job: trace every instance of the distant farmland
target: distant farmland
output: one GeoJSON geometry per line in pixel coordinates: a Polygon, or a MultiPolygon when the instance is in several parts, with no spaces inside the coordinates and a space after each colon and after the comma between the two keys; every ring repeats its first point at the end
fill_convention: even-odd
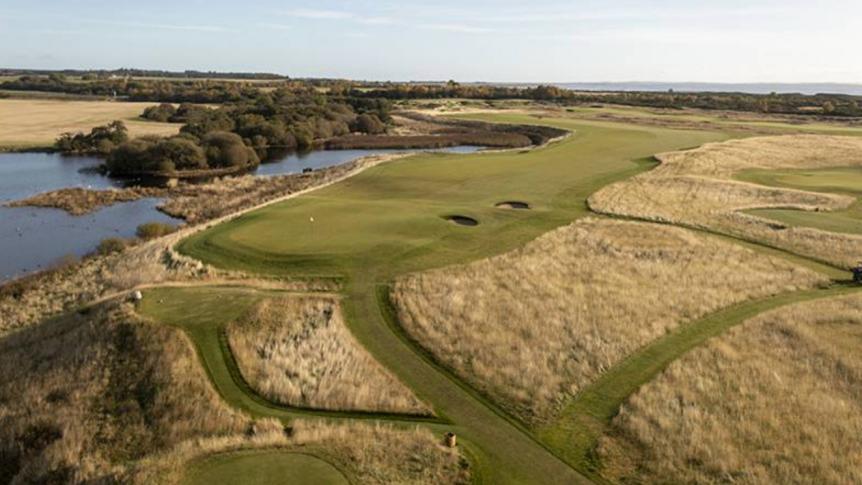
{"type": "Polygon", "coordinates": [[[7,149],[19,149],[51,146],[56,138],[64,132],[88,131],[95,126],[102,125],[114,120],[121,120],[126,124],[131,137],[146,135],[171,135],[178,132],[180,125],[176,124],[152,122],[138,118],[144,109],[155,103],[142,103],[99,101],[71,101],[28,99],[1,99],[0,104],[0,151],[7,149]]]}

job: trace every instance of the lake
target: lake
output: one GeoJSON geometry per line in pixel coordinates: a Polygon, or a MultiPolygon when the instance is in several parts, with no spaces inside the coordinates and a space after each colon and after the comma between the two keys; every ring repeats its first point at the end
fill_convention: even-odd
{"type": "MultiPolygon", "coordinates": [[[[130,182],[108,177],[92,170],[103,162],[97,157],[73,157],[50,153],[0,153],[0,281],[49,267],[67,256],[80,257],[92,251],[102,239],[110,237],[133,237],[139,224],[150,222],[166,222],[176,224],[183,222],[157,211],[160,199],[146,199],[113,205],[84,216],[73,216],[60,209],[25,207],[17,208],[5,207],[6,203],[44,192],[70,187],[98,189],[121,187],[130,182]]],[[[262,164],[252,173],[261,176],[298,173],[305,168],[318,169],[340,164],[363,156],[406,151],[378,149],[374,150],[339,150],[289,154],[270,162],[262,164]]],[[[435,151],[466,153],[475,151],[480,147],[460,146],[435,151]]]]}

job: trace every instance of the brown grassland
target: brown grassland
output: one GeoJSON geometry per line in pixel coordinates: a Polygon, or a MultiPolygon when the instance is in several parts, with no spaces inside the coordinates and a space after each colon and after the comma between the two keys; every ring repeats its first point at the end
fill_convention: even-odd
{"type": "Polygon", "coordinates": [[[64,132],[88,132],[91,128],[117,120],[124,121],[131,137],[146,135],[157,135],[166,136],[176,134],[180,125],[147,121],[138,117],[144,109],[154,103],[119,102],[109,101],[71,101],[36,99],[0,99],[0,150],[9,149],[43,148],[52,146],[56,138],[64,132]]]}
{"type": "Polygon", "coordinates": [[[185,439],[241,432],[247,420],[225,405],[210,387],[190,342],[177,330],[143,322],[125,305],[108,303],[96,307],[86,314],[75,313],[32,327],[0,340],[0,482],[7,483],[62,483],[111,478],[119,471],[121,463],[140,458],[159,449],[175,446],[185,439]]]}
{"type": "Polygon", "coordinates": [[[856,200],[849,196],[769,187],[733,180],[734,174],[751,169],[771,169],[822,168],[862,166],[862,138],[813,135],[792,135],[754,138],[707,144],[697,149],[657,155],[662,164],[654,169],[627,180],[610,185],[590,197],[589,206],[598,212],[699,227],[758,241],[848,268],[857,262],[862,244],[862,236],[842,233],[834,233],[806,227],[788,227],[741,211],[760,208],[777,208],[813,211],[828,211],[846,209],[856,200]]]}
{"type": "Polygon", "coordinates": [[[277,420],[254,421],[227,406],[212,389],[190,341],[177,329],[140,320],[129,304],[108,301],[83,312],[72,313],[23,330],[0,340],[0,483],[179,483],[190,461],[226,451],[266,447],[317,454],[337,464],[360,483],[467,483],[470,471],[458,451],[443,447],[440,439],[424,429],[405,429],[379,425],[296,421],[287,429],[277,420]]]}
{"type": "Polygon", "coordinates": [[[295,406],[322,409],[397,412],[413,414],[430,414],[428,407],[418,400],[409,389],[375,360],[355,339],[345,325],[338,301],[332,297],[318,296],[287,296],[264,300],[256,305],[243,317],[227,326],[228,343],[244,378],[253,389],[274,402],[295,406]]]}
{"type": "Polygon", "coordinates": [[[536,424],[553,417],[576,392],[634,350],[678,326],[735,303],[819,284],[825,278],[779,259],[685,229],[653,224],[599,219],[584,219],[541,236],[519,250],[462,266],[439,269],[404,277],[396,282],[392,294],[401,321],[408,333],[445,365],[528,423],[536,424]]]}
{"type": "Polygon", "coordinates": [[[673,363],[664,373],[629,399],[613,422],[612,432],[602,440],[599,451],[608,478],[626,482],[718,483],[862,483],[862,339],[862,295],[856,295],[791,305],[756,317],[673,363]]]}
{"type": "Polygon", "coordinates": [[[180,234],[176,234],[167,238],[161,238],[128,248],[119,253],[93,257],[12,281],[0,286],[0,337],[42,321],[47,318],[73,309],[80,305],[100,299],[115,292],[129,289],[142,284],[151,284],[169,280],[178,281],[210,277],[213,270],[190,259],[178,255],[169,249],[180,234]]]}

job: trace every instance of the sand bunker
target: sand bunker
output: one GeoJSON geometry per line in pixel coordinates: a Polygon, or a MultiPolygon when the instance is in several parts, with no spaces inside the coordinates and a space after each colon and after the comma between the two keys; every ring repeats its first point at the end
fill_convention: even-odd
{"type": "Polygon", "coordinates": [[[495,207],[500,208],[510,209],[529,210],[530,208],[529,203],[520,201],[503,201],[505,202],[500,202],[495,205],[495,207]]]}
{"type": "Polygon", "coordinates": [[[479,221],[473,218],[467,216],[459,215],[449,215],[442,218],[459,225],[466,226],[477,226],[479,223],[479,221]]]}

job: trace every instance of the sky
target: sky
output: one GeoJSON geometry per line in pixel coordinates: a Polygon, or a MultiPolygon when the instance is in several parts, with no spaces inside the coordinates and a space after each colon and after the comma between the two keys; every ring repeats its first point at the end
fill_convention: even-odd
{"type": "Polygon", "coordinates": [[[606,1],[499,0],[303,1],[149,0],[0,0],[0,67],[60,69],[136,67],[150,69],[276,72],[294,77],[332,77],[375,80],[443,80],[505,82],[690,81],[711,82],[862,82],[862,62],[858,62],[862,35],[862,0],[724,0],[606,1]]]}

